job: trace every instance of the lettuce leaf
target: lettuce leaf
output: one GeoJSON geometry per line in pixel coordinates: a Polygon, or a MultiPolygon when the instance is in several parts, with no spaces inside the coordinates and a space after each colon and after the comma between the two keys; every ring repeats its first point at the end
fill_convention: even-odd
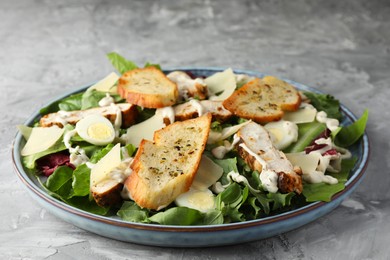
{"type": "Polygon", "coordinates": [[[331,200],[332,196],[345,188],[345,184],[351,171],[356,163],[357,159],[353,158],[351,159],[346,159],[341,162],[341,171],[338,173],[331,173],[332,176],[338,179],[339,183],[335,184],[318,183],[312,184],[304,183],[303,188],[303,192],[302,192],[305,197],[307,202],[323,201],[328,202],[331,200]]]}
{"type": "Polygon", "coordinates": [[[339,101],[332,96],[327,94],[321,94],[310,92],[304,92],[305,96],[306,96],[311,100],[311,104],[319,111],[323,111],[326,112],[328,117],[330,118],[334,118],[339,120],[343,117],[340,111],[340,105],[339,101]]]}
{"type": "Polygon", "coordinates": [[[160,212],[150,217],[149,220],[152,222],[161,224],[166,225],[198,225],[202,223],[203,223],[203,217],[202,213],[197,210],[185,207],[174,207],[166,210],[162,212],[160,212]]]}
{"type": "Polygon", "coordinates": [[[312,123],[307,123],[299,124],[298,127],[298,138],[297,142],[294,143],[285,149],[283,152],[288,153],[294,153],[304,151],[305,148],[310,145],[311,142],[316,138],[324,131],[326,130],[326,125],[322,123],[314,122],[310,122],[312,123]]]}
{"type": "Polygon", "coordinates": [[[36,160],[37,160],[49,154],[50,154],[62,151],[67,149],[64,144],[62,140],[62,138],[60,138],[53,146],[44,151],[23,157],[22,160],[24,166],[29,169],[35,169],[36,164],[36,160]]]}
{"type": "Polygon", "coordinates": [[[133,62],[126,59],[122,56],[115,52],[112,52],[107,54],[108,59],[109,59],[113,66],[119,73],[123,74],[128,71],[138,68],[138,66],[133,62]]]}
{"type": "MultiPolygon", "coordinates": [[[[64,166],[59,166],[53,174],[49,176],[45,184],[42,184],[38,178],[39,181],[44,188],[48,193],[50,195],[72,206],[80,209],[94,214],[105,215],[109,212],[110,208],[108,207],[102,207],[98,206],[94,200],[89,200],[89,185],[88,188],[88,194],[85,196],[74,196],[74,188],[78,189],[77,185],[73,187],[74,180],[73,171],[71,168],[64,166]]],[[[85,172],[84,175],[83,182],[85,182],[85,172]]]]}
{"type": "Polygon", "coordinates": [[[72,189],[70,193],[69,197],[78,196],[85,196],[89,195],[90,191],[90,173],[91,171],[89,167],[88,168],[86,164],[81,164],[73,171],[72,182],[72,189]]]}
{"type": "Polygon", "coordinates": [[[149,210],[140,208],[135,202],[131,201],[125,201],[122,205],[120,209],[119,211],[118,209],[117,215],[122,219],[126,221],[134,222],[149,223],[150,223],[149,216],[149,210]]]}
{"type": "Polygon", "coordinates": [[[366,109],[361,117],[356,121],[352,124],[341,128],[340,130],[335,137],[335,144],[342,147],[347,147],[355,143],[361,137],[365,134],[364,133],[368,119],[368,110],[366,109]]]}

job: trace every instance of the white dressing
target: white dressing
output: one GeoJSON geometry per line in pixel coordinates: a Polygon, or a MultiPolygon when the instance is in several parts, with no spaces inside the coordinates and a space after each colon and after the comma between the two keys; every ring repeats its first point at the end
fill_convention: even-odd
{"type": "Polygon", "coordinates": [[[168,74],[167,73],[167,78],[176,83],[178,90],[180,99],[184,99],[185,100],[189,99],[189,95],[188,94],[189,90],[196,90],[196,85],[200,84],[198,85],[206,86],[206,84],[204,80],[200,78],[192,79],[187,73],[180,71],[174,71],[168,74]]]}
{"type": "Polygon", "coordinates": [[[240,138],[236,135],[234,135],[233,141],[232,143],[228,142],[230,141],[224,140],[224,145],[219,146],[212,149],[212,151],[211,151],[214,157],[218,159],[223,159],[226,154],[227,153],[233,149],[235,145],[239,142],[240,138]]]}
{"type": "MultiPolygon", "coordinates": [[[[70,141],[73,136],[76,135],[77,131],[75,128],[74,130],[68,131],[64,134],[63,139],[64,144],[65,146],[68,150],[70,154],[70,163],[77,167],[78,166],[84,163],[90,162],[89,161],[89,159],[85,153],[83,149],[78,146],[74,148],[71,147],[71,145],[70,141]]],[[[92,164],[88,165],[86,166],[90,168],[91,168],[92,164]]]]}
{"type": "Polygon", "coordinates": [[[339,126],[339,122],[338,120],[333,118],[329,118],[327,117],[327,113],[323,111],[319,111],[316,116],[316,120],[321,123],[325,123],[328,129],[332,131],[333,131],[337,130],[339,126]]]}
{"type": "Polygon", "coordinates": [[[277,173],[273,171],[268,169],[268,165],[266,161],[264,160],[257,154],[247,147],[245,143],[241,143],[240,146],[241,147],[258,161],[262,166],[262,171],[260,174],[260,179],[262,183],[264,189],[270,192],[274,193],[278,191],[278,177],[277,173]]]}
{"type": "Polygon", "coordinates": [[[189,102],[192,106],[196,108],[197,112],[199,117],[203,115],[204,113],[204,109],[202,105],[199,101],[195,99],[191,99],[189,102]]]}
{"type": "Polygon", "coordinates": [[[115,104],[114,99],[109,93],[106,93],[106,96],[99,101],[98,104],[101,107],[110,106],[108,105],[115,104]]]}
{"type": "Polygon", "coordinates": [[[156,110],[156,114],[160,114],[162,117],[163,118],[168,118],[171,124],[175,122],[175,112],[172,106],[168,106],[166,107],[160,108],[156,110]]]}

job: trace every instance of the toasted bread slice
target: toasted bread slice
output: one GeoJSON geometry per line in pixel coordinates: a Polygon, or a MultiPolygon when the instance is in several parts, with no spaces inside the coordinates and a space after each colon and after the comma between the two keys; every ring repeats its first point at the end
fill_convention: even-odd
{"type": "Polygon", "coordinates": [[[223,106],[232,113],[240,117],[252,120],[259,123],[265,123],[273,121],[277,121],[281,119],[284,113],[283,111],[295,111],[299,108],[301,101],[301,97],[296,89],[292,85],[273,77],[268,76],[262,80],[257,78],[249,82],[237,90],[228,98],[223,102],[223,106]]]}
{"type": "Polygon", "coordinates": [[[189,190],[200,163],[201,157],[205,147],[210,130],[211,118],[211,114],[207,114],[201,117],[171,124],[164,128],[155,132],[154,141],[142,140],[131,167],[133,171],[125,181],[125,185],[135,202],[141,207],[158,210],[167,206],[176,199],[177,196],[189,190]]]}
{"type": "MultiPolygon", "coordinates": [[[[60,111],[55,113],[51,113],[44,116],[40,119],[40,126],[45,127],[49,127],[55,125],[62,127],[68,123],[74,125],[83,118],[89,115],[97,114],[105,117],[114,123],[117,115],[115,107],[111,106],[101,107],[93,108],[85,110],[65,111],[60,111]]],[[[115,104],[121,109],[122,117],[122,127],[126,128],[134,124],[138,113],[137,107],[134,105],[126,103],[122,103],[120,104],[115,104]]]]}
{"type": "Polygon", "coordinates": [[[284,193],[293,192],[297,192],[299,195],[302,191],[302,181],[300,168],[294,168],[283,152],[279,151],[273,146],[271,138],[265,128],[255,122],[251,122],[241,128],[237,133],[237,135],[240,139],[239,143],[236,146],[239,154],[249,166],[253,170],[260,172],[260,180],[263,172],[274,172],[275,176],[277,176],[277,182],[275,183],[280,191],[284,193]]]}
{"type": "Polygon", "coordinates": [[[150,108],[161,108],[175,104],[178,98],[178,89],[175,83],[168,79],[163,72],[153,66],[145,68],[135,69],[127,72],[122,75],[118,82],[118,93],[130,103],[143,107],[150,108]]]}
{"type": "MultiPolygon", "coordinates": [[[[217,120],[221,122],[227,121],[229,119],[234,115],[231,112],[224,108],[221,101],[202,100],[198,102],[201,107],[203,113],[211,112],[213,120],[217,120]]],[[[197,107],[191,101],[176,106],[174,107],[175,117],[175,121],[183,121],[188,119],[195,118],[199,116],[199,111],[197,107]]]]}

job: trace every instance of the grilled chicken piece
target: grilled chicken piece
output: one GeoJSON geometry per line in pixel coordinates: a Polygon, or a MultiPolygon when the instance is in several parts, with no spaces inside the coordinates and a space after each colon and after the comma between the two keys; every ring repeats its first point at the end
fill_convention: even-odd
{"type": "Polygon", "coordinates": [[[110,206],[118,206],[122,202],[121,193],[121,192],[123,188],[123,183],[120,183],[115,180],[110,179],[93,186],[91,186],[91,192],[94,199],[98,205],[103,207],[110,206]]]}
{"type": "Polygon", "coordinates": [[[294,168],[283,152],[276,149],[273,145],[269,135],[265,128],[255,122],[251,122],[241,128],[237,133],[240,140],[236,146],[239,154],[245,161],[249,165],[251,169],[260,172],[260,178],[265,189],[271,192],[275,192],[279,189],[282,193],[295,192],[299,194],[302,192],[302,187],[301,168],[294,168]]]}
{"type": "Polygon", "coordinates": [[[187,100],[192,97],[198,99],[203,100],[207,98],[208,90],[206,84],[202,78],[199,78],[193,79],[186,73],[182,71],[173,71],[167,75],[167,78],[176,83],[179,93],[179,98],[182,99],[187,100]]]}
{"type": "Polygon", "coordinates": [[[202,100],[200,101],[195,100],[191,100],[187,102],[174,107],[175,117],[175,121],[182,121],[200,116],[199,113],[202,115],[208,112],[210,112],[212,116],[213,120],[217,120],[223,122],[231,118],[233,115],[232,113],[224,108],[221,101],[202,100]]]}
{"type": "MultiPolygon", "coordinates": [[[[51,113],[44,116],[40,119],[40,125],[43,127],[49,127],[55,125],[62,127],[68,123],[74,125],[83,118],[89,115],[96,114],[101,115],[105,117],[114,123],[117,115],[115,106],[107,106],[103,107],[98,107],[84,110],[66,111],[59,111],[55,113],[51,113]]],[[[115,104],[120,108],[122,116],[122,127],[128,127],[134,123],[137,116],[138,111],[136,106],[131,104],[125,103],[115,104]]]]}

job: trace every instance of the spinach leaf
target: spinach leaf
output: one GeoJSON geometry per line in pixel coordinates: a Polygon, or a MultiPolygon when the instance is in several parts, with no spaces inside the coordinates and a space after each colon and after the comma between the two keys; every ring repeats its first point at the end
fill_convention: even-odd
{"type": "Polygon", "coordinates": [[[131,201],[125,201],[122,205],[122,206],[117,213],[118,216],[122,219],[126,221],[137,222],[146,223],[150,223],[149,216],[149,210],[145,209],[141,209],[135,202],[131,201]]]}
{"type": "MultiPolygon", "coordinates": [[[[56,169],[53,174],[49,176],[45,184],[42,184],[39,178],[37,179],[48,193],[50,195],[72,206],[80,209],[94,214],[105,215],[109,212],[110,208],[108,207],[102,207],[98,206],[94,200],[89,200],[89,185],[88,188],[88,194],[85,196],[74,196],[74,188],[78,189],[79,183],[72,187],[74,177],[72,169],[66,166],[61,166],[56,169]]],[[[81,181],[85,183],[85,179],[81,181]]],[[[83,169],[79,169],[80,172],[83,169]]]]}
{"type": "Polygon", "coordinates": [[[311,92],[304,92],[305,96],[306,96],[311,100],[311,104],[319,111],[323,111],[326,112],[328,117],[330,118],[334,118],[339,120],[343,117],[340,111],[340,106],[339,101],[332,96],[327,94],[319,94],[311,92]]]}
{"type": "Polygon", "coordinates": [[[203,218],[202,213],[197,210],[185,207],[173,207],[163,212],[159,212],[148,219],[152,222],[153,222],[165,225],[195,225],[200,224],[203,222],[203,218]]]}
{"type": "Polygon", "coordinates": [[[81,164],[73,171],[72,186],[72,190],[70,196],[70,197],[77,196],[85,196],[89,195],[90,191],[90,173],[91,171],[89,167],[88,168],[86,164],[81,164]]]}
{"type": "Polygon", "coordinates": [[[364,135],[364,133],[368,119],[368,110],[366,109],[361,117],[356,121],[352,124],[341,128],[340,130],[335,137],[335,144],[339,146],[346,147],[347,147],[355,143],[360,137],[364,135]]]}
{"type": "Polygon", "coordinates": [[[80,209],[94,214],[103,215],[107,215],[110,211],[110,207],[100,207],[100,206],[96,204],[95,200],[91,200],[90,201],[89,196],[85,196],[81,197],[73,197],[67,200],[67,203],[70,205],[80,209]]]}
{"type": "Polygon", "coordinates": [[[55,192],[59,191],[62,188],[67,185],[68,182],[71,181],[72,177],[73,169],[67,166],[59,166],[48,178],[46,182],[46,186],[50,191],[55,192]]]}
{"type": "Polygon", "coordinates": [[[113,66],[116,70],[122,74],[123,74],[128,71],[138,68],[136,64],[133,62],[126,59],[117,53],[116,52],[112,52],[107,54],[108,59],[110,60],[113,66]]]}

